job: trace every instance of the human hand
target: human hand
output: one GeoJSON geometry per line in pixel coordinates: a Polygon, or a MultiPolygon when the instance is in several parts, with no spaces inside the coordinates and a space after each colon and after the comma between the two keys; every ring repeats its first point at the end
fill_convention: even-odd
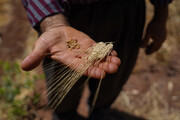
{"type": "MultiPolygon", "coordinates": [[[[91,38],[82,32],[79,31],[67,25],[63,25],[65,26],[57,26],[50,29],[49,29],[42,34],[36,42],[33,50],[32,53],[25,58],[21,65],[22,69],[28,71],[33,69],[38,66],[43,59],[48,53],[52,59],[62,63],[69,66],[70,68],[74,66],[81,61],[81,59],[78,55],[78,53],[84,51],[91,46],[97,43],[91,39],[91,38]],[[78,40],[78,44],[80,44],[80,49],[75,49],[71,50],[67,47],[67,43],[65,42],[73,38],[74,38],[78,40]]],[[[115,73],[118,69],[119,64],[120,66],[120,60],[117,56],[117,54],[114,50],[109,57],[105,61],[101,61],[98,66],[94,66],[87,70],[88,71],[84,74],[90,77],[98,79],[102,77],[102,76],[105,77],[106,73],[115,73]]],[[[81,68],[80,64],[78,68],[81,68]]]]}
{"type": "Polygon", "coordinates": [[[145,51],[147,55],[151,54],[157,51],[158,50],[159,50],[166,38],[166,30],[165,26],[159,25],[158,23],[151,21],[153,22],[150,22],[146,30],[146,33],[144,38],[142,42],[142,47],[146,49],[145,51]]]}
{"type": "Polygon", "coordinates": [[[155,7],[155,15],[154,17],[147,27],[146,31],[145,36],[142,42],[142,46],[140,46],[146,49],[145,51],[147,55],[151,54],[157,51],[158,50],[159,50],[166,38],[167,31],[166,30],[166,20],[168,13],[168,7],[166,6],[162,6],[158,8],[155,7]]]}

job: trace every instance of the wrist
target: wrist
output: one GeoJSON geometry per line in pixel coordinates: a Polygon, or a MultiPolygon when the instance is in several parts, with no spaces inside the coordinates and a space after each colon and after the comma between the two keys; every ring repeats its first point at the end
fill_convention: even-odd
{"type": "Polygon", "coordinates": [[[66,17],[62,14],[58,14],[51,16],[47,17],[41,22],[40,27],[40,32],[42,33],[52,28],[59,26],[69,26],[69,24],[66,19],[66,17]]]}
{"type": "Polygon", "coordinates": [[[165,25],[167,20],[168,14],[168,5],[164,5],[160,6],[155,6],[154,9],[154,15],[153,20],[159,23],[160,24],[161,24],[165,25]]]}

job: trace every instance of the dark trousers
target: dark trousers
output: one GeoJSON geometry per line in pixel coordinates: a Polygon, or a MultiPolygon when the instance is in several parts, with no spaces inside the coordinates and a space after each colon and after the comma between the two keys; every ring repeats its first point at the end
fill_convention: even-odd
{"type": "MultiPolygon", "coordinates": [[[[110,1],[97,2],[95,3],[82,5],[78,4],[71,4],[67,16],[68,20],[71,26],[85,33],[91,37],[91,38],[97,42],[101,41],[106,42],[114,42],[114,49],[117,51],[118,55],[122,62],[116,74],[108,74],[105,79],[103,79],[99,94],[96,103],[94,110],[103,109],[108,109],[111,105],[121,90],[123,86],[127,80],[135,64],[140,45],[143,30],[144,26],[145,16],[145,0],[112,0],[110,1]]],[[[65,98],[60,106],[56,109],[55,113],[60,117],[62,115],[74,115],[77,113],[74,113],[79,102],[79,99],[81,95],[83,83],[84,79],[78,81],[65,98]]],[[[89,79],[89,86],[91,91],[90,104],[94,96],[97,87],[98,80],[94,79],[89,79]]],[[[44,72],[46,73],[47,78],[57,71],[60,68],[55,68],[44,72]]],[[[48,58],[44,58],[44,65],[53,61],[48,58]]],[[[70,118],[66,120],[71,120],[70,118]]]]}

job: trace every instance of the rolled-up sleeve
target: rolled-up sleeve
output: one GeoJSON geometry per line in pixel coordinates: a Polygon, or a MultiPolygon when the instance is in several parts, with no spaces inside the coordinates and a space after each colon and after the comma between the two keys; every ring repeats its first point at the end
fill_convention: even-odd
{"type": "Polygon", "coordinates": [[[55,14],[60,13],[64,14],[66,10],[65,6],[65,2],[67,1],[61,0],[33,0],[22,0],[22,2],[26,10],[28,17],[28,19],[33,27],[36,28],[43,19],[48,16],[55,14]]]}
{"type": "Polygon", "coordinates": [[[166,5],[172,2],[174,0],[150,0],[153,5],[157,6],[166,5]]]}

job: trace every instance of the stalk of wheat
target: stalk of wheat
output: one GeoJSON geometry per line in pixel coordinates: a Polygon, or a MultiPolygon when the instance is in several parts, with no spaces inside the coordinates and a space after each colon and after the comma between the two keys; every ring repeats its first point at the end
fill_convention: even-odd
{"type": "MultiPolygon", "coordinates": [[[[49,106],[54,110],[56,109],[68,93],[75,84],[84,74],[90,67],[98,65],[98,64],[110,54],[113,48],[113,44],[110,42],[108,43],[100,42],[88,48],[83,54],[85,54],[79,63],[78,63],[74,66],[70,68],[69,69],[68,65],[62,67],[62,69],[58,71],[53,75],[51,76],[57,76],[51,78],[50,82],[54,82],[53,83],[48,89],[48,96],[53,95],[49,101],[47,105],[48,106],[49,106]],[[76,68],[81,64],[83,64],[83,67],[80,69],[76,70],[76,68]]],[[[99,81],[99,84],[97,89],[95,95],[94,99],[92,103],[92,109],[89,111],[91,112],[95,105],[95,104],[99,91],[102,80],[102,77],[99,81]]],[[[57,63],[52,63],[54,64],[47,65],[45,68],[50,70],[52,65],[57,63]]],[[[87,83],[90,77],[88,77],[86,81],[87,83]]]]}

